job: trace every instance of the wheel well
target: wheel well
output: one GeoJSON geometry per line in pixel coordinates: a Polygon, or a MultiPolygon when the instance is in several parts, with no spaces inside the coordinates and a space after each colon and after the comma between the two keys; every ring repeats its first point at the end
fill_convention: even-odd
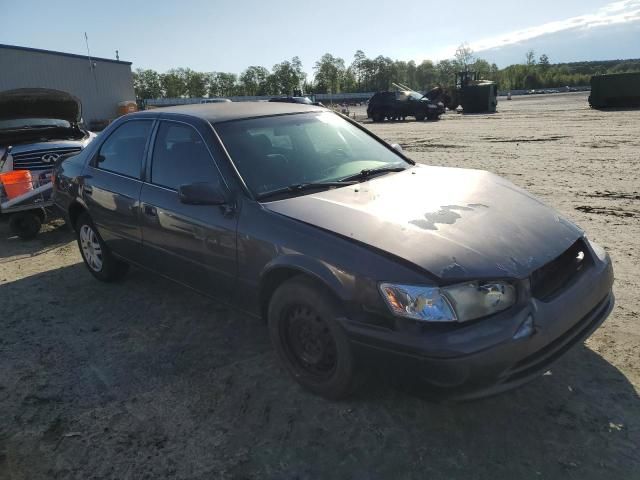
{"type": "Polygon", "coordinates": [[[298,269],[289,267],[278,267],[268,272],[262,281],[260,292],[260,315],[266,322],[268,315],[269,302],[273,294],[278,287],[288,280],[294,277],[303,277],[309,279],[319,287],[325,290],[330,294],[337,298],[334,291],[321,279],[298,269]]]}
{"type": "Polygon", "coordinates": [[[71,227],[75,230],[78,217],[85,211],[85,209],[80,203],[76,202],[74,202],[69,208],[69,219],[71,223],[71,227]]]}
{"type": "Polygon", "coordinates": [[[262,317],[266,322],[270,299],[277,288],[283,283],[293,277],[299,275],[304,275],[304,273],[299,270],[292,268],[283,267],[274,269],[267,273],[265,277],[262,281],[262,284],[260,290],[260,312],[262,317]]]}

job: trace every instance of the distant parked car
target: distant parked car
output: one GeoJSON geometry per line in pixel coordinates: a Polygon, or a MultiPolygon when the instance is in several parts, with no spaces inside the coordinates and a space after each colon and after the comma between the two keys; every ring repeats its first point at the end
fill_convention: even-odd
{"type": "Polygon", "coordinates": [[[226,98],[205,98],[207,99],[203,99],[199,102],[202,104],[217,103],[226,103],[231,102],[231,100],[226,98]]]}
{"type": "Polygon", "coordinates": [[[303,96],[285,96],[283,97],[274,97],[268,100],[270,101],[268,102],[290,103],[313,105],[315,103],[307,97],[303,96]]]}
{"type": "Polygon", "coordinates": [[[311,391],[332,398],[345,397],[358,384],[359,367],[372,363],[415,375],[446,396],[468,398],[497,393],[533,379],[570,348],[586,339],[605,319],[613,307],[613,269],[607,254],[560,214],[505,179],[484,171],[419,165],[356,122],[321,107],[287,103],[251,102],[165,108],[131,114],[114,121],[88,149],[60,163],[55,174],[55,202],[76,229],[80,252],[90,273],[101,281],[121,279],[132,262],[267,320],[272,343],[283,365],[296,381],[311,391]]]}
{"type": "Polygon", "coordinates": [[[391,120],[404,119],[412,115],[416,120],[421,121],[426,119],[431,120],[437,120],[446,111],[443,102],[436,102],[432,101],[427,97],[416,92],[410,91],[384,91],[375,93],[368,101],[367,116],[375,122],[380,122],[386,119],[391,120]]]}

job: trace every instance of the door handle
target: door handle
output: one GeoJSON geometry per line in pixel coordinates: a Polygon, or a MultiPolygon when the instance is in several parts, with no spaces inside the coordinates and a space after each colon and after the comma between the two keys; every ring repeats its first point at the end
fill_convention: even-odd
{"type": "Polygon", "coordinates": [[[143,210],[146,215],[154,217],[157,216],[157,209],[154,207],[149,205],[145,205],[143,209],[143,210]]]}

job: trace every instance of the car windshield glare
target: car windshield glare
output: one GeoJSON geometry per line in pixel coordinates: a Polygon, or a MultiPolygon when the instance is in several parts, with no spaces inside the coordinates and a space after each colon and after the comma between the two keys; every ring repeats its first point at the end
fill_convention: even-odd
{"type": "Polygon", "coordinates": [[[408,167],[409,163],[394,151],[341,117],[331,112],[313,112],[224,122],[214,126],[241,176],[254,196],[292,185],[323,182],[338,182],[363,171],[391,167],[408,167]]]}

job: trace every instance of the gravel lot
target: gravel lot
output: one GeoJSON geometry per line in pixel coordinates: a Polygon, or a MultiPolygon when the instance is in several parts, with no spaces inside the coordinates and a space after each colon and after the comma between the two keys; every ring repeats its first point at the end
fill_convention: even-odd
{"type": "Polygon", "coordinates": [[[425,163],[492,170],[534,193],[575,221],[610,252],[615,264],[617,306],[608,320],[584,345],[574,349],[545,375],[518,390],[480,401],[458,404],[435,403],[382,382],[373,382],[351,401],[332,403],[303,392],[278,366],[263,323],[224,309],[214,302],[140,270],[133,270],[122,284],[101,285],[84,269],[72,235],[61,223],[54,223],[33,242],[9,238],[6,222],[0,222],[0,479],[78,478],[300,479],[451,479],[640,478],[640,255],[640,111],[596,111],[588,108],[585,93],[514,98],[500,103],[494,115],[445,115],[440,122],[404,122],[367,125],[387,140],[400,143],[412,158],[425,163]]]}

